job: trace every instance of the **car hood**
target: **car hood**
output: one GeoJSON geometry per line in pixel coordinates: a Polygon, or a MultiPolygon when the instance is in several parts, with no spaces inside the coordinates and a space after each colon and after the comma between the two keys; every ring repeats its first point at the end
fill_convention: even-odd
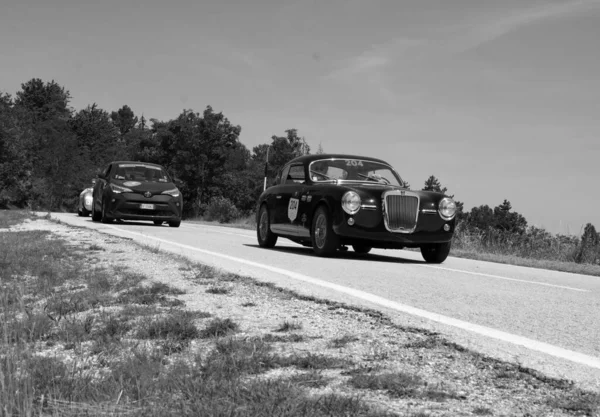
{"type": "Polygon", "coordinates": [[[153,193],[157,193],[177,188],[174,183],[170,182],[165,183],[161,182],[144,182],[129,180],[124,180],[122,181],[114,181],[114,184],[129,188],[135,192],[143,193],[144,192],[149,191],[153,193]]]}

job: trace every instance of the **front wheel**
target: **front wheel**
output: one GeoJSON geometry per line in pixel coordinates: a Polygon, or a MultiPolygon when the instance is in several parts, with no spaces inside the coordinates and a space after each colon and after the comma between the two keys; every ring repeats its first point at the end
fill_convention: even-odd
{"type": "Polygon", "coordinates": [[[101,222],[104,223],[112,223],[112,222],[114,219],[108,216],[107,211],[107,204],[105,200],[102,201],[102,205],[101,222]]]}
{"type": "Polygon", "coordinates": [[[331,217],[328,210],[325,206],[320,206],[316,211],[312,221],[311,235],[313,250],[317,256],[325,257],[333,255],[339,247],[339,239],[333,230],[332,225],[331,217]]]}
{"type": "Polygon", "coordinates": [[[101,220],[101,213],[98,213],[95,208],[95,202],[93,202],[92,205],[92,221],[97,222],[101,220]]]}
{"type": "Polygon", "coordinates": [[[168,223],[170,227],[174,227],[176,228],[180,226],[181,222],[180,220],[176,221],[169,221],[168,223]]]}
{"type": "Polygon", "coordinates": [[[260,209],[259,216],[259,220],[257,223],[257,239],[260,247],[269,248],[273,248],[277,242],[278,236],[270,230],[270,223],[269,212],[266,204],[263,204],[260,209]]]}
{"type": "Polygon", "coordinates": [[[424,259],[427,263],[434,263],[439,264],[445,261],[449,254],[451,246],[450,241],[445,243],[431,244],[425,245],[420,248],[422,255],[424,259]]]}
{"type": "Polygon", "coordinates": [[[156,220],[152,222],[155,224],[153,225],[160,226],[161,226],[163,222],[164,221],[156,220]]]}

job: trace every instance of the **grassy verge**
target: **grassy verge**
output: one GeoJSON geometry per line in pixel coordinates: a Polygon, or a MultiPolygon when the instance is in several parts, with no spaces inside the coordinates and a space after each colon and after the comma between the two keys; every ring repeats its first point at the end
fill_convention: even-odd
{"type": "MultiPolygon", "coordinates": [[[[380,313],[306,296],[173,257],[176,269],[193,284],[186,287],[193,295],[182,289],[176,276],[166,276],[159,281],[149,279],[138,264],[99,262],[112,251],[119,256],[114,237],[106,237],[107,242],[65,241],[45,231],[0,231],[0,408],[2,416],[66,415],[237,416],[340,416],[535,415],[594,415],[600,405],[600,395],[575,388],[569,381],[550,379],[532,370],[485,357],[448,342],[435,333],[397,326],[380,313]],[[185,301],[194,303],[195,309],[189,309],[185,301]]],[[[132,244],[124,259],[143,257],[141,266],[157,258],[158,254],[132,244]]],[[[162,258],[156,262],[166,275],[169,267],[162,258]]]]}

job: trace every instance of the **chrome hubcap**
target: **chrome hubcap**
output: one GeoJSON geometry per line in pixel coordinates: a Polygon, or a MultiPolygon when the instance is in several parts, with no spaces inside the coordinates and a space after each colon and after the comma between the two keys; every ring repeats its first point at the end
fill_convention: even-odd
{"type": "Polygon", "coordinates": [[[320,214],[316,221],[315,232],[315,240],[318,247],[321,248],[324,246],[326,237],[326,219],[325,215],[320,214]]]}
{"type": "Polygon", "coordinates": [[[262,212],[260,220],[260,226],[259,228],[261,239],[264,240],[266,239],[268,226],[268,214],[266,210],[262,212]]]}

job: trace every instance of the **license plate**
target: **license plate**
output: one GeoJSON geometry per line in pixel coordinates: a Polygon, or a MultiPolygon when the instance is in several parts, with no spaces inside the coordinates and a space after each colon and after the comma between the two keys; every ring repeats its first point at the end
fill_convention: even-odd
{"type": "Polygon", "coordinates": [[[140,207],[141,209],[145,209],[152,210],[154,209],[154,204],[141,204],[140,207]]]}

